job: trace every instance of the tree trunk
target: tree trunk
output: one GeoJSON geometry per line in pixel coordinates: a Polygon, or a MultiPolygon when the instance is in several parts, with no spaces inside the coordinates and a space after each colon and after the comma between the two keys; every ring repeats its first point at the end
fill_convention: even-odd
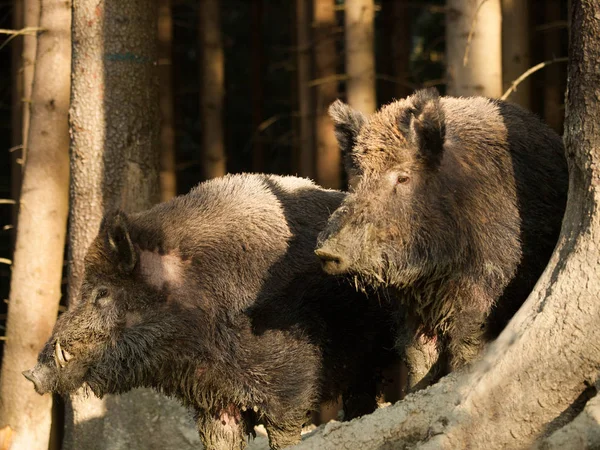
{"type": "Polygon", "coordinates": [[[171,0],[161,0],[159,4],[158,19],[159,86],[159,96],[161,123],[160,139],[161,143],[160,154],[160,179],[161,201],[166,201],[177,195],[176,176],[176,154],[174,120],[174,107],[172,73],[172,52],[173,28],[171,0]]]}
{"type": "MultiPolygon", "coordinates": [[[[12,66],[13,70],[12,130],[13,130],[11,158],[11,198],[18,202],[20,196],[22,181],[23,167],[29,130],[31,93],[34,65],[36,55],[37,35],[25,35],[21,38],[17,38],[12,42],[13,50],[12,66]]],[[[38,28],[40,16],[40,0],[14,0],[13,21],[14,29],[29,27],[38,28]]],[[[18,216],[18,207],[12,207],[11,225],[16,228],[18,216]]]]}
{"type": "Polygon", "coordinates": [[[409,96],[412,91],[409,80],[410,75],[411,31],[411,22],[412,18],[409,0],[382,0],[381,9],[384,31],[383,35],[385,39],[382,45],[383,53],[381,59],[386,73],[393,78],[393,81],[386,81],[386,86],[384,98],[386,103],[409,96]]]}
{"type": "Polygon", "coordinates": [[[573,7],[565,137],[570,176],[569,199],[559,242],[548,266],[529,298],[497,340],[489,346],[482,359],[467,372],[450,374],[432,387],[409,396],[395,405],[353,422],[325,426],[297,448],[323,449],[346,448],[405,448],[438,449],[479,448],[485,443],[485,449],[558,448],[599,448],[598,418],[589,418],[598,411],[598,396],[580,413],[587,399],[597,391],[600,363],[600,284],[598,243],[600,239],[600,132],[596,120],[600,113],[600,74],[596,68],[600,57],[600,22],[600,4],[595,0],[572,0],[573,7]],[[568,436],[575,436],[579,440],[562,447],[568,436]]]}
{"type": "Polygon", "coordinates": [[[313,0],[314,20],[314,44],[313,49],[314,53],[315,75],[319,83],[315,87],[315,120],[316,166],[316,180],[322,187],[337,189],[341,188],[341,159],[339,147],[334,133],[333,124],[327,112],[329,106],[338,96],[336,75],[337,71],[336,31],[337,27],[335,9],[335,0],[313,0]]]}
{"type": "Polygon", "coordinates": [[[200,52],[201,90],[200,112],[202,127],[202,138],[201,163],[203,179],[207,179],[226,175],[226,160],[223,127],[224,63],[220,22],[219,0],[203,0],[198,3],[199,14],[200,52]]]}
{"type": "MultiPolygon", "coordinates": [[[[73,51],[71,105],[71,207],[69,237],[69,306],[76,305],[84,267],[84,254],[97,233],[104,212],[118,207],[130,212],[147,208],[158,199],[159,136],[157,52],[157,3],[143,0],[79,0],[73,4],[73,51]]],[[[198,445],[197,432],[186,411],[176,403],[150,390],[139,389],[120,396],[107,395],[101,400],[79,393],[71,396],[66,406],[66,423],[64,449],[162,449],[167,448],[190,449],[198,445]]]]}
{"type": "Polygon", "coordinates": [[[50,334],[57,316],[60,298],[68,203],[69,170],[68,155],[69,142],[68,127],[71,46],[70,37],[70,4],[61,0],[42,0],[39,23],[45,31],[39,35],[30,108],[32,113],[29,129],[27,158],[24,168],[24,176],[20,202],[17,235],[13,262],[7,321],[6,340],[0,380],[0,429],[8,425],[12,431],[12,450],[47,450],[50,432],[52,396],[41,397],[32,390],[30,383],[20,374],[24,368],[36,363],[37,354],[50,334]]]}
{"type": "Polygon", "coordinates": [[[264,57],[262,37],[263,33],[263,0],[253,0],[251,7],[252,9],[252,63],[252,107],[253,129],[254,136],[252,150],[252,167],[254,172],[263,172],[265,167],[264,160],[264,146],[260,127],[263,121],[263,75],[264,57]]]}
{"type": "MultiPolygon", "coordinates": [[[[502,69],[503,91],[506,91],[517,78],[530,68],[530,46],[529,23],[529,5],[528,1],[520,0],[502,0],[502,69]]],[[[530,78],[528,77],[520,83],[515,91],[508,97],[508,101],[514,102],[530,110],[530,78]]]]}
{"type": "Polygon", "coordinates": [[[501,15],[500,0],[447,0],[446,29],[447,91],[449,95],[460,96],[474,96],[481,95],[491,97],[500,97],[502,93],[502,77],[501,28],[501,15]]]}
{"type": "MultiPolygon", "coordinates": [[[[11,94],[11,136],[10,163],[11,167],[10,188],[10,198],[18,202],[20,194],[22,179],[22,171],[21,158],[23,142],[23,59],[23,43],[22,39],[16,39],[12,42],[11,49],[11,83],[12,87],[11,94]]],[[[16,30],[22,29],[24,25],[24,0],[13,0],[12,24],[12,28],[16,30]]],[[[11,237],[10,244],[13,253],[16,239],[16,227],[18,216],[18,208],[14,204],[11,210],[10,224],[13,228],[10,233],[11,237]]]]}
{"type": "Polygon", "coordinates": [[[305,177],[314,178],[315,172],[315,161],[314,124],[311,115],[314,110],[313,105],[314,101],[313,94],[309,84],[312,79],[311,48],[311,10],[309,0],[296,0],[297,64],[297,84],[299,111],[299,174],[305,177]]]}
{"type": "Polygon", "coordinates": [[[346,70],[348,78],[346,83],[347,101],[349,105],[365,114],[374,113],[377,107],[375,81],[374,21],[374,0],[345,0],[345,38],[346,70]]]}
{"type": "MultiPolygon", "coordinates": [[[[544,111],[543,116],[545,121],[555,130],[562,134],[564,115],[563,105],[564,99],[564,95],[562,69],[561,64],[552,64],[544,68],[543,95],[544,111]]],[[[560,29],[554,28],[545,32],[543,37],[544,55],[544,60],[550,60],[561,56],[560,29]]],[[[545,23],[558,22],[561,18],[561,0],[548,0],[544,2],[545,16],[545,23]]]]}

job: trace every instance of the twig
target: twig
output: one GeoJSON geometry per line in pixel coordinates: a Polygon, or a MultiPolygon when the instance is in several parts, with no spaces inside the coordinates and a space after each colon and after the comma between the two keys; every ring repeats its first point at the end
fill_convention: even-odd
{"type": "Polygon", "coordinates": [[[474,14],[472,21],[471,26],[467,40],[463,62],[463,66],[467,66],[470,47],[474,32],[478,14],[480,10],[483,5],[487,0],[482,0],[479,4],[474,14]]]}
{"type": "Polygon", "coordinates": [[[313,87],[324,84],[336,81],[341,81],[346,80],[348,79],[348,75],[344,74],[337,74],[335,75],[331,75],[326,77],[320,78],[313,80],[308,83],[308,87],[313,87]]]}
{"type": "Polygon", "coordinates": [[[0,199],[0,204],[16,204],[16,201],[11,199],[0,199]]]}
{"type": "Polygon", "coordinates": [[[35,35],[37,32],[45,30],[44,29],[37,27],[27,27],[19,30],[5,29],[0,29],[0,34],[13,35],[35,35]]]}
{"type": "Polygon", "coordinates": [[[516,90],[517,85],[521,83],[522,81],[535,72],[553,63],[564,62],[568,62],[568,57],[559,57],[561,58],[556,58],[542,62],[532,67],[526,71],[515,80],[512,82],[510,87],[506,91],[500,98],[501,100],[505,100],[509,97],[512,92],[516,90]]]}
{"type": "Polygon", "coordinates": [[[13,39],[18,36],[23,35],[35,35],[39,32],[45,31],[45,29],[37,27],[28,27],[18,30],[4,29],[0,29],[0,34],[5,34],[10,35],[0,46],[0,51],[13,39]]]}
{"type": "Polygon", "coordinates": [[[382,80],[401,85],[402,86],[406,87],[412,90],[416,90],[420,87],[417,84],[413,83],[401,78],[399,78],[384,74],[376,74],[376,79],[382,80]]]}
{"type": "Polygon", "coordinates": [[[556,21],[555,21],[543,24],[536,27],[533,29],[537,32],[544,32],[549,31],[554,29],[567,28],[568,26],[568,21],[566,20],[558,20],[556,21]]]}

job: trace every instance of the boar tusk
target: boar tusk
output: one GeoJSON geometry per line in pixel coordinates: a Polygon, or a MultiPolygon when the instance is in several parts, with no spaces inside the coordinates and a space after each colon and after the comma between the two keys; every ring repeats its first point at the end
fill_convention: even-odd
{"type": "Polygon", "coordinates": [[[63,368],[66,366],[67,361],[64,354],[59,342],[59,340],[56,340],[55,347],[55,353],[54,351],[55,360],[60,367],[63,368]]]}

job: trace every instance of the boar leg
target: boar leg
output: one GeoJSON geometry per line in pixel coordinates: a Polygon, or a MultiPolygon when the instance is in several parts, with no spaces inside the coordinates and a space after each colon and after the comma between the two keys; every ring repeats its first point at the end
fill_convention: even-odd
{"type": "Polygon", "coordinates": [[[303,424],[306,422],[307,418],[306,411],[296,414],[293,418],[289,418],[275,421],[265,417],[265,427],[268,435],[270,448],[276,450],[297,444],[301,441],[301,433],[303,424]]]}
{"type": "Polygon", "coordinates": [[[407,368],[407,384],[405,394],[411,393],[424,388],[434,383],[442,374],[442,362],[440,358],[440,342],[437,336],[429,336],[419,332],[416,320],[408,318],[403,322],[401,322],[401,330],[398,335],[396,341],[396,347],[401,357],[407,368]]]}
{"type": "Polygon", "coordinates": [[[482,351],[485,341],[485,325],[486,315],[479,309],[457,311],[452,320],[451,324],[447,333],[449,337],[448,350],[449,359],[448,363],[450,371],[455,371],[460,369],[474,360],[482,351]]]}
{"type": "Polygon", "coordinates": [[[356,383],[344,392],[343,397],[344,420],[348,421],[361,416],[372,413],[377,407],[377,387],[374,375],[373,373],[366,373],[360,382],[356,383]]]}
{"type": "Polygon", "coordinates": [[[253,426],[234,408],[231,405],[218,411],[209,411],[197,409],[196,414],[196,422],[200,438],[206,450],[244,450],[247,445],[247,437],[249,433],[253,433],[253,426]]]}

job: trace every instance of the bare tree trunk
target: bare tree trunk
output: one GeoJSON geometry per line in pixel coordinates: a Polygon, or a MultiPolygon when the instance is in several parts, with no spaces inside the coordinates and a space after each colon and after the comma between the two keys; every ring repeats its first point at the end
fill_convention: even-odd
{"type": "MultiPolygon", "coordinates": [[[[79,0],[73,4],[73,66],[71,100],[71,207],[69,237],[69,305],[74,306],[79,300],[79,290],[84,268],[84,255],[98,231],[103,214],[108,210],[119,207],[127,211],[137,211],[148,207],[159,198],[159,130],[157,52],[157,3],[144,0],[79,0]]],[[[150,390],[139,389],[120,396],[106,396],[101,400],[79,393],[72,396],[66,406],[66,427],[63,448],[72,450],[193,448],[198,445],[197,432],[186,411],[176,403],[150,390]]]]}
{"type": "Polygon", "coordinates": [[[42,0],[39,25],[45,30],[38,38],[35,70],[30,104],[31,118],[29,129],[27,158],[24,168],[23,188],[21,192],[17,236],[13,262],[8,310],[6,340],[0,380],[0,427],[9,426],[12,430],[12,450],[47,450],[50,433],[52,397],[41,397],[32,390],[30,384],[21,374],[22,369],[36,362],[37,354],[44,344],[56,320],[61,293],[61,285],[68,205],[69,168],[68,157],[69,140],[68,125],[71,44],[70,39],[70,4],[61,0],[42,0]]]}
{"type": "Polygon", "coordinates": [[[299,144],[299,174],[305,177],[314,178],[315,174],[315,160],[314,123],[311,115],[314,110],[313,103],[314,103],[313,94],[309,84],[312,79],[311,48],[311,9],[309,0],[296,0],[297,63],[297,84],[299,111],[299,131],[300,135],[299,144]]]}
{"type": "Polygon", "coordinates": [[[158,17],[158,41],[159,63],[159,79],[160,87],[159,91],[161,123],[160,139],[161,143],[160,156],[160,179],[161,201],[166,201],[177,195],[176,174],[176,155],[174,121],[174,107],[172,73],[172,52],[173,28],[171,0],[161,0],[159,4],[158,17]]]}
{"type": "Polygon", "coordinates": [[[263,71],[264,59],[262,37],[263,22],[262,18],[263,14],[263,0],[254,0],[251,7],[252,9],[252,63],[252,112],[254,136],[252,153],[252,166],[254,172],[264,172],[264,147],[261,133],[259,129],[263,120],[263,71]]]}
{"type": "MultiPolygon", "coordinates": [[[[22,124],[23,142],[23,148],[20,159],[25,160],[26,156],[26,152],[29,135],[30,109],[36,56],[36,52],[38,39],[36,35],[24,35],[23,40],[22,67],[23,85],[23,120],[22,124]]],[[[23,27],[37,28],[40,24],[40,14],[41,0],[23,0],[24,12],[23,27]]]]}
{"type": "Polygon", "coordinates": [[[481,95],[491,97],[500,97],[502,93],[502,77],[501,28],[501,15],[500,0],[447,0],[446,29],[447,84],[449,95],[462,96],[470,96],[481,95]]]}
{"type": "Polygon", "coordinates": [[[374,22],[374,0],[345,0],[345,44],[347,81],[346,86],[348,104],[355,109],[367,114],[374,113],[377,106],[375,80],[374,22]]]}
{"type": "MultiPolygon", "coordinates": [[[[22,179],[22,167],[20,158],[23,141],[23,105],[22,101],[23,97],[23,60],[22,56],[23,50],[23,40],[17,39],[12,43],[11,52],[11,82],[12,88],[11,92],[12,96],[11,101],[11,138],[10,161],[11,167],[10,190],[10,195],[13,200],[18,201],[20,194],[22,179]]],[[[24,20],[24,0],[13,0],[13,5],[12,28],[16,30],[23,28],[24,20]]],[[[11,210],[11,215],[10,224],[14,227],[16,226],[18,217],[18,209],[15,204],[11,210]]],[[[13,252],[16,238],[16,228],[15,227],[11,232],[11,249],[13,252]]]]}
{"type": "Polygon", "coordinates": [[[381,13],[383,17],[383,22],[385,42],[383,42],[384,53],[382,59],[386,68],[386,73],[395,79],[391,82],[387,82],[385,101],[386,103],[395,99],[400,99],[410,95],[412,91],[409,81],[410,72],[409,68],[411,47],[411,22],[413,18],[408,0],[382,0],[381,4],[382,8],[381,13]]]}
{"type": "MultiPolygon", "coordinates": [[[[25,35],[21,38],[16,40],[11,44],[13,48],[12,61],[13,72],[12,131],[13,129],[11,156],[11,196],[15,201],[19,201],[22,181],[23,165],[29,130],[31,90],[32,85],[34,64],[36,53],[37,35],[25,35]]],[[[14,0],[13,25],[14,29],[29,27],[38,28],[40,16],[40,0],[14,0]]],[[[12,207],[11,224],[16,228],[18,217],[18,206],[12,207]]],[[[17,237],[15,232],[12,237],[17,237]]]]}
{"type": "MultiPolygon", "coordinates": [[[[543,87],[544,119],[553,129],[560,133],[562,132],[564,116],[563,104],[564,100],[564,90],[562,84],[562,68],[560,64],[552,64],[544,68],[544,83],[543,87]]],[[[561,56],[560,30],[555,28],[546,31],[543,38],[544,54],[544,60],[550,60],[561,56]]],[[[545,16],[545,22],[549,23],[557,21],[561,19],[561,0],[548,0],[544,2],[545,16]]]]}
{"type": "MultiPolygon", "coordinates": [[[[531,67],[530,56],[529,13],[529,5],[528,1],[520,0],[502,0],[502,69],[503,91],[507,90],[515,80],[531,67]]],[[[507,99],[530,110],[530,78],[526,78],[507,99]]]]}
{"type": "Polygon", "coordinates": [[[600,133],[596,120],[600,113],[600,74],[596,68],[600,57],[600,22],[600,4],[595,0],[572,0],[573,7],[565,137],[570,176],[569,199],[559,241],[549,264],[529,298],[499,337],[486,351],[481,361],[468,371],[452,374],[426,390],[410,395],[395,405],[353,422],[325,427],[298,447],[323,449],[344,448],[403,448],[438,449],[477,448],[495,449],[554,448],[600,448],[597,417],[591,421],[589,415],[598,413],[598,396],[579,414],[587,399],[597,391],[600,363],[600,283],[598,243],[600,239],[600,133]],[[565,435],[578,439],[562,447],[565,435]]]}
{"type": "Polygon", "coordinates": [[[201,163],[203,179],[207,179],[226,175],[226,158],[224,142],[223,123],[224,71],[224,62],[220,22],[219,0],[201,0],[199,4],[199,16],[200,52],[202,56],[200,60],[201,84],[201,101],[200,113],[202,124],[202,138],[201,163]]]}
{"type": "Polygon", "coordinates": [[[315,75],[319,83],[315,87],[315,123],[316,163],[316,181],[324,187],[337,189],[341,188],[341,157],[339,147],[334,133],[333,124],[327,113],[328,107],[338,96],[336,75],[337,71],[336,31],[337,27],[335,9],[335,0],[313,0],[314,20],[314,44],[313,49],[314,53],[315,75]]]}

